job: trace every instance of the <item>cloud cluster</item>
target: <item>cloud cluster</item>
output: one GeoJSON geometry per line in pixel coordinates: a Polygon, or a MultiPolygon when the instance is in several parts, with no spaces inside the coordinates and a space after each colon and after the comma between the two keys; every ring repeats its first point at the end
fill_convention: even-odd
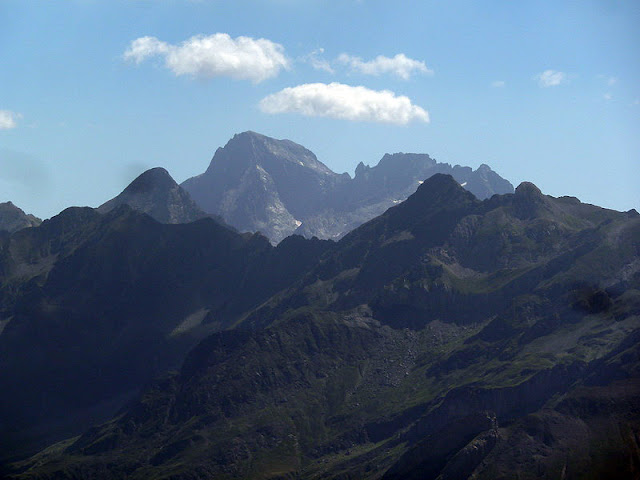
{"type": "Polygon", "coordinates": [[[567,81],[567,75],[563,72],[551,70],[546,70],[536,76],[539,86],[544,88],[561,85],[567,81]]]}
{"type": "Polygon", "coordinates": [[[429,122],[429,113],[421,107],[412,104],[409,98],[405,96],[397,96],[392,92],[387,90],[377,91],[360,86],[356,87],[338,83],[311,83],[283,89],[262,99],[259,105],[263,112],[272,114],[285,113],[297,113],[307,116],[318,116],[357,121],[366,121],[405,125],[412,121],[429,122]]]}
{"type": "Polygon", "coordinates": [[[497,80],[492,82],[491,82],[490,86],[494,88],[501,88],[505,87],[506,83],[506,82],[501,80],[497,80]]]}
{"type": "MultiPolygon", "coordinates": [[[[197,35],[175,45],[151,36],[140,37],[131,42],[123,55],[125,60],[139,64],[151,58],[161,58],[165,67],[177,75],[187,75],[197,78],[227,77],[248,80],[258,83],[279,74],[281,70],[290,68],[290,60],[286,57],[283,46],[266,39],[256,39],[242,36],[233,38],[223,32],[207,36],[197,35]]],[[[268,113],[296,113],[308,116],[319,116],[358,121],[367,121],[403,125],[414,121],[429,122],[429,115],[427,111],[411,102],[408,97],[398,95],[388,90],[375,91],[362,86],[351,86],[339,83],[309,83],[283,89],[262,99],[259,106],[262,111],[268,113]]],[[[392,58],[379,56],[370,61],[364,61],[359,57],[342,54],[333,63],[323,59],[324,50],[320,48],[297,60],[311,65],[315,69],[335,74],[333,66],[337,63],[366,75],[392,74],[402,79],[408,79],[416,73],[433,74],[423,62],[412,59],[401,53],[392,58]]]]}
{"type": "Polygon", "coordinates": [[[380,55],[373,60],[369,61],[362,60],[362,58],[344,53],[338,56],[337,61],[345,65],[348,65],[352,70],[363,74],[376,76],[389,73],[407,81],[413,73],[419,73],[433,75],[433,70],[429,69],[424,62],[412,59],[401,53],[396,55],[392,58],[380,55]]]}
{"type": "Polygon", "coordinates": [[[0,110],[0,130],[6,130],[15,128],[17,125],[17,120],[22,117],[20,114],[7,110],[0,110]]]}
{"type": "Polygon", "coordinates": [[[143,37],[133,40],[124,54],[125,59],[139,63],[150,57],[159,56],[164,58],[165,66],[177,75],[188,75],[198,78],[228,77],[253,81],[257,83],[275,76],[283,69],[289,68],[289,61],[285,55],[283,46],[263,38],[257,39],[241,36],[234,39],[224,33],[218,33],[208,36],[198,35],[190,38],[178,45],[173,45],[153,37],[143,37]]]}

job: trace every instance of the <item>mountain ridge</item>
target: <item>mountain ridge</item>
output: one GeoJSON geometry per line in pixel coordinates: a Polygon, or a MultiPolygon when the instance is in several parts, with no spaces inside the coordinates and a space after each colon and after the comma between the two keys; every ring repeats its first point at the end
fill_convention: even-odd
{"type": "Polygon", "coordinates": [[[181,185],[205,211],[219,215],[240,231],[262,231],[274,244],[293,232],[309,238],[313,237],[338,239],[351,230],[405,199],[414,192],[420,183],[435,173],[451,173],[463,185],[481,199],[496,193],[512,193],[514,187],[484,164],[474,171],[470,168],[438,163],[425,154],[386,154],[374,168],[359,163],[353,179],[346,173],[340,174],[334,173],[306,148],[289,140],[278,140],[253,132],[244,132],[236,135],[223,147],[218,148],[205,172],[184,181],[181,185]]]}
{"type": "Polygon", "coordinates": [[[228,327],[236,317],[251,305],[256,306],[284,286],[292,282],[329,245],[321,241],[306,241],[303,246],[293,238],[276,249],[261,235],[240,234],[208,217],[186,224],[162,224],[124,203],[103,214],[91,208],[72,207],[34,228],[24,229],[0,239],[0,381],[6,394],[0,399],[0,459],[31,452],[33,448],[78,432],[79,426],[105,420],[133,393],[156,375],[178,365],[191,346],[212,331],[228,327]]]}
{"type": "MultiPolygon", "coordinates": [[[[99,473],[134,478],[361,478],[365,479],[432,478],[494,478],[502,476],[586,478],[614,473],[625,478],[636,474],[634,437],[640,432],[640,349],[640,244],[640,216],[631,212],[617,212],[582,203],[572,198],[545,196],[534,184],[522,183],[514,193],[478,200],[451,176],[439,174],[424,181],[412,196],[323,249],[289,285],[238,319],[230,330],[212,333],[191,350],[179,371],[153,383],[133,404],[111,420],[16,466],[22,478],[91,478],[99,473]]],[[[309,240],[292,236],[283,243],[306,245],[309,240]]]]}

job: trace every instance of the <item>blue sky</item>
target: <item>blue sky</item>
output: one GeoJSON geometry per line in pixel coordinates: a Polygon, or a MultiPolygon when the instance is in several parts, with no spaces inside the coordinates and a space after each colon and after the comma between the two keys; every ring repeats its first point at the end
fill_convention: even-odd
{"type": "Polygon", "coordinates": [[[215,150],[240,131],[252,130],[278,138],[288,138],[307,147],[334,171],[353,173],[358,162],[375,165],[385,152],[425,152],[440,161],[476,167],[485,162],[511,182],[532,181],[548,194],[578,196],[582,201],[620,210],[640,208],[640,2],[633,0],[528,1],[248,0],[0,0],[0,201],[10,200],[25,210],[47,219],[70,205],[97,206],[120,192],[136,175],[153,166],[163,166],[180,182],[205,170],[215,150]]]}

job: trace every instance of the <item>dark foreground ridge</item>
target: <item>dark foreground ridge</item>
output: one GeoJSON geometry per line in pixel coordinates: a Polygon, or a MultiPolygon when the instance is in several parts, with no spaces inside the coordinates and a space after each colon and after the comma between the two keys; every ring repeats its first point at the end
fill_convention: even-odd
{"type": "Polygon", "coordinates": [[[22,230],[10,236],[0,236],[0,383],[4,395],[0,396],[0,460],[31,453],[55,440],[79,433],[92,424],[106,420],[155,376],[180,365],[187,351],[210,333],[230,326],[245,310],[253,308],[290,283],[314,264],[328,242],[311,241],[301,244],[293,238],[274,249],[262,235],[242,235],[208,218],[188,224],[161,224],[123,204],[103,215],[90,208],[70,208],[37,227],[22,230]]]}
{"type": "MultiPolygon", "coordinates": [[[[142,222],[150,225],[142,239],[167,239],[155,247],[137,244],[133,252],[152,250],[157,256],[135,262],[136,255],[118,264],[131,274],[122,279],[139,290],[139,280],[170,272],[165,289],[143,297],[150,300],[139,308],[135,299],[143,292],[116,291],[113,284],[104,306],[93,299],[94,290],[76,296],[90,302],[69,333],[90,332],[115,300],[131,302],[131,315],[113,314],[99,337],[124,338],[122,325],[136,325],[144,312],[144,330],[163,321],[162,339],[178,325],[191,325],[190,313],[206,307],[208,322],[220,327],[190,350],[180,368],[149,385],[112,419],[11,466],[15,478],[248,479],[357,479],[637,478],[640,472],[638,443],[640,424],[640,216],[583,204],[573,197],[548,197],[532,184],[521,184],[515,192],[480,201],[449,175],[433,175],[406,200],[333,243],[291,237],[274,249],[261,237],[241,236],[210,223],[163,226],[126,211],[132,222],[90,216],[92,225],[64,238],[83,236],[106,227],[130,236],[142,222]],[[157,272],[143,269],[170,252],[179,252],[157,272]],[[213,229],[186,235],[200,246],[175,244],[187,229],[213,229]],[[151,300],[159,297],[178,304],[170,309],[151,300]],[[188,308],[176,299],[189,297],[188,308]],[[210,275],[213,264],[222,276],[210,275]]],[[[0,338],[4,363],[19,353],[4,354],[20,337],[19,330],[34,321],[59,330],[70,323],[50,311],[73,303],[61,295],[83,279],[76,276],[83,265],[92,264],[89,278],[100,278],[104,232],[59,261],[39,287],[22,287],[21,295],[33,295],[39,308],[11,320],[0,338]]],[[[13,240],[49,229],[46,224],[14,234],[13,240]]],[[[37,385],[20,402],[41,397],[37,385]]],[[[122,247],[124,239],[116,235],[107,245],[122,247]]],[[[122,347],[117,358],[128,359],[131,353],[122,347]]]]}

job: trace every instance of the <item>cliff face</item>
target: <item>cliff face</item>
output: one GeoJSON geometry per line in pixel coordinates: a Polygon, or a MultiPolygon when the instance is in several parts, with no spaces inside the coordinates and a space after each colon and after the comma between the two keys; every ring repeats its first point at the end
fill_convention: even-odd
{"type": "MultiPolygon", "coordinates": [[[[214,333],[191,350],[179,371],[153,384],[120,416],[15,467],[26,478],[95,478],[99,475],[126,475],[130,478],[444,478],[552,478],[631,477],[637,475],[640,383],[640,246],[640,217],[634,212],[616,212],[580,203],[576,199],[545,196],[533,184],[522,184],[514,193],[480,201],[448,175],[436,175],[425,181],[410,198],[327,247],[299,276],[291,276],[289,285],[238,318],[231,330],[214,333]]],[[[305,245],[307,241],[297,237],[284,241],[305,245]]]]}

